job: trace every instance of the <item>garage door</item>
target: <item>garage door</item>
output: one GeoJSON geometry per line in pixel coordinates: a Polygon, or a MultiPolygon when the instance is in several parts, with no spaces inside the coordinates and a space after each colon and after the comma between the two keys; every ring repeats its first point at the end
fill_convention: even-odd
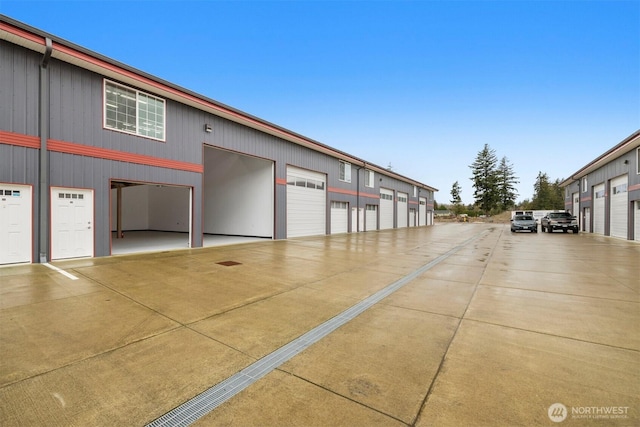
{"type": "Polygon", "coordinates": [[[397,224],[398,228],[402,228],[407,227],[408,213],[408,194],[398,192],[398,200],[397,204],[398,208],[398,215],[397,224]]]}
{"type": "Polygon", "coordinates": [[[93,256],[94,229],[93,222],[93,191],[68,188],[53,188],[51,190],[51,259],[60,259],[93,256]]]}
{"type": "Polygon", "coordinates": [[[32,234],[32,199],[30,186],[0,184],[0,264],[7,264],[27,262],[31,262],[32,234]]]}
{"type": "Polygon", "coordinates": [[[594,228],[593,232],[597,234],[604,234],[604,230],[605,202],[605,187],[604,183],[594,186],[594,195],[593,218],[594,228]]]}
{"type": "Polygon", "coordinates": [[[365,231],[373,231],[377,230],[378,226],[378,205],[366,205],[365,231]]]}
{"type": "Polygon", "coordinates": [[[573,203],[573,207],[572,214],[578,218],[580,230],[581,228],[582,230],[581,225],[582,220],[581,218],[579,206],[579,193],[573,193],[572,196],[573,203]]]}
{"type": "Polygon", "coordinates": [[[394,194],[393,190],[381,188],[380,191],[380,229],[389,229],[394,227],[393,216],[394,218],[394,194]]]}
{"type": "Polygon", "coordinates": [[[427,216],[426,203],[426,198],[420,197],[419,200],[418,221],[418,226],[422,226],[426,225],[427,216]]]}
{"type": "Polygon", "coordinates": [[[610,223],[610,236],[627,239],[628,223],[628,193],[627,189],[628,185],[628,180],[627,175],[611,179],[611,184],[610,223]]]}
{"type": "Polygon", "coordinates": [[[410,208],[409,211],[409,227],[413,227],[417,226],[417,213],[416,209],[412,208],[410,208]]]}
{"type": "Polygon", "coordinates": [[[345,202],[341,202],[331,201],[331,234],[346,233],[348,232],[348,204],[345,202]]]}
{"type": "Polygon", "coordinates": [[[287,167],[287,238],[295,237],[326,234],[326,178],[324,174],[310,171],[293,167],[287,167]]]}
{"type": "Polygon", "coordinates": [[[634,218],[634,224],[635,222],[634,231],[634,240],[639,241],[640,241],[640,199],[639,201],[635,201],[634,218]]]}

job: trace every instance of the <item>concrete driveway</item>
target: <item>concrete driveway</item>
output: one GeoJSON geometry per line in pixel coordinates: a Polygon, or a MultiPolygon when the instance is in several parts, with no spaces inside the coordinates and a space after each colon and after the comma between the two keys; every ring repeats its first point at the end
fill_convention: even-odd
{"type": "Polygon", "coordinates": [[[373,426],[640,425],[640,244],[588,234],[510,233],[508,224],[458,224],[268,242],[52,263],[63,272],[40,265],[0,267],[0,426],[119,426],[166,425],[160,417],[175,409],[173,421],[203,426],[373,426]],[[223,382],[240,376],[244,379],[240,387],[223,382]],[[261,374],[240,375],[261,364],[261,374]],[[194,416],[190,406],[209,408],[194,416]]]}

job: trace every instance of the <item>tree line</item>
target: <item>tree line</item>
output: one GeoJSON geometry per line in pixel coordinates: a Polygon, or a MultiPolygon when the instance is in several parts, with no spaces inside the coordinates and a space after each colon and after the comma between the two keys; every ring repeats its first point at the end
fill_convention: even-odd
{"type": "Polygon", "coordinates": [[[534,187],[534,194],[532,200],[527,199],[516,205],[518,178],[515,174],[513,166],[506,156],[502,157],[499,162],[495,150],[485,143],[483,149],[479,151],[473,163],[469,166],[472,173],[471,179],[474,190],[474,204],[466,206],[462,205],[461,192],[461,187],[458,181],[453,182],[451,193],[451,200],[452,208],[455,214],[467,213],[473,215],[478,214],[493,215],[510,209],[537,210],[549,210],[556,209],[560,210],[564,208],[564,195],[563,190],[560,186],[561,180],[557,179],[552,182],[546,173],[539,172],[534,187]]]}

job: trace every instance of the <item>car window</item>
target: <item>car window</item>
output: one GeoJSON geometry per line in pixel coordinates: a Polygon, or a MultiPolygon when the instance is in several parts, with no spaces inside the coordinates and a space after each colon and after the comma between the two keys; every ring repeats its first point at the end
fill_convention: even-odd
{"type": "Polygon", "coordinates": [[[533,217],[529,215],[525,215],[520,218],[523,220],[533,220],[533,217]]]}

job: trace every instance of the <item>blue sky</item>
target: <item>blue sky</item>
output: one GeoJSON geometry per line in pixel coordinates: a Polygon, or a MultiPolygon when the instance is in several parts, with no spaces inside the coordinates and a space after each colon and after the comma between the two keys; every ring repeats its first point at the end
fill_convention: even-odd
{"type": "Polygon", "coordinates": [[[0,0],[0,13],[151,74],[384,167],[391,164],[393,170],[439,189],[437,203],[449,203],[453,182],[461,183],[463,203],[473,203],[470,166],[485,143],[511,162],[520,181],[518,201],[532,197],[535,178],[541,170],[553,179],[565,178],[640,128],[640,1],[518,1],[147,1],[60,1],[0,0]]]}

